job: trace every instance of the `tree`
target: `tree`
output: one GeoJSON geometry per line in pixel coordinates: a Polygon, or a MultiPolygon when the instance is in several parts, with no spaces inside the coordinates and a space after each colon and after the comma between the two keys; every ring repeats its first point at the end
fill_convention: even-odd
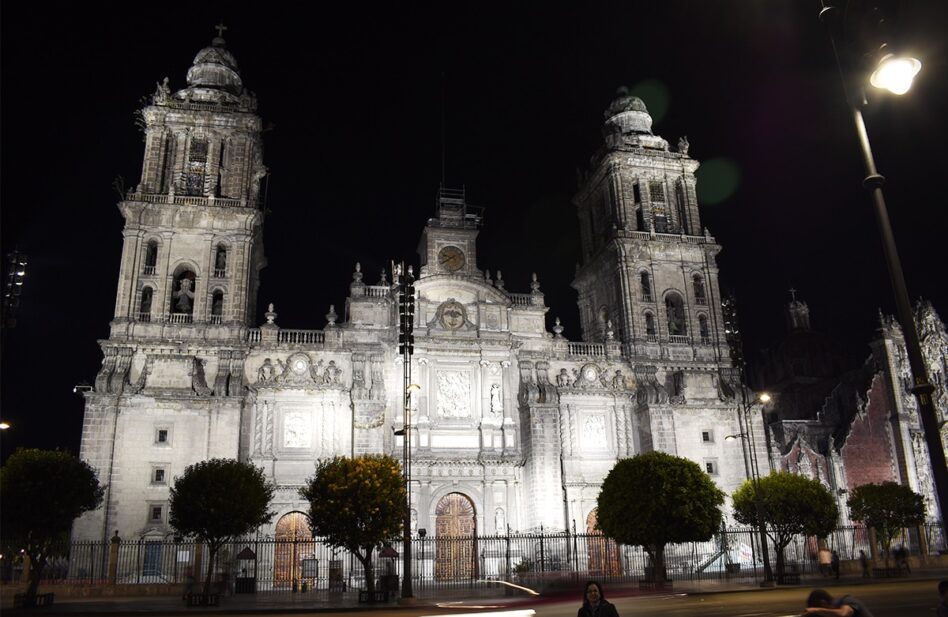
{"type": "Polygon", "coordinates": [[[905,528],[920,525],[924,522],[925,508],[923,497],[906,486],[889,481],[878,484],[867,484],[856,487],[847,502],[853,519],[862,522],[868,527],[875,530],[878,541],[883,550],[886,568],[888,568],[888,560],[892,539],[905,528]]]}
{"type": "Polygon", "coordinates": [[[665,580],[664,551],[666,544],[690,541],[702,541],[710,539],[720,526],[722,519],[721,508],[725,496],[695,462],[660,452],[649,452],[618,461],[604,480],[598,500],[598,526],[606,535],[625,545],[641,545],[654,563],[656,582],[661,583],[665,580]]]}
{"type": "Polygon", "coordinates": [[[332,546],[346,549],[358,559],[363,567],[369,598],[374,597],[375,585],[372,563],[372,553],[382,541],[396,538],[402,532],[406,505],[406,487],[400,464],[395,458],[385,455],[365,455],[353,458],[337,457],[319,463],[313,476],[298,493],[310,503],[309,520],[314,535],[322,537],[332,546]]]}
{"type": "Polygon", "coordinates": [[[31,565],[27,598],[28,603],[34,603],[42,572],[49,558],[64,546],[73,522],[82,513],[96,509],[102,501],[104,490],[99,484],[95,471],[86,463],[66,452],[35,449],[21,449],[12,454],[0,472],[0,497],[2,504],[0,511],[0,526],[7,546],[24,551],[31,565]]]}
{"type": "Polygon", "coordinates": [[[767,532],[777,548],[777,579],[782,582],[784,571],[784,550],[796,534],[812,535],[824,538],[835,528],[839,513],[833,496],[819,481],[788,472],[777,472],[759,479],[760,515],[764,522],[759,521],[757,498],[753,480],[748,480],[733,493],[732,498],[736,520],[740,523],[757,526],[766,525],[767,532]]]}
{"type": "Polygon", "coordinates": [[[176,478],[170,492],[170,524],[180,534],[193,537],[199,541],[207,544],[209,553],[207,572],[203,589],[205,595],[210,593],[210,584],[217,552],[228,541],[249,533],[258,527],[270,521],[274,513],[268,509],[274,493],[274,486],[266,480],[261,469],[233,459],[216,458],[196,463],[187,467],[182,475],[176,478]]]}

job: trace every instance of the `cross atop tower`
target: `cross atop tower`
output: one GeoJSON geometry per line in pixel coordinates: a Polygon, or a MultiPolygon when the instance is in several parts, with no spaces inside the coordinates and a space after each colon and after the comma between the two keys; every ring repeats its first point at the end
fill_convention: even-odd
{"type": "Polygon", "coordinates": [[[796,296],[797,290],[792,287],[788,290],[792,297],[792,302],[796,302],[796,296]]]}
{"type": "Polygon", "coordinates": [[[222,20],[221,23],[217,24],[214,28],[218,31],[218,37],[221,38],[223,37],[223,32],[228,28],[223,24],[222,20]]]}

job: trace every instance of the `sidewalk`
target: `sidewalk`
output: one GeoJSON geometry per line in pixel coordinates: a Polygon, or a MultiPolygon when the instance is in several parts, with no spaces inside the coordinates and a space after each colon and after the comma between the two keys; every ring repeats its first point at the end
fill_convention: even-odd
{"type": "MultiPolygon", "coordinates": [[[[511,608],[527,608],[538,605],[577,600],[580,594],[579,590],[567,590],[562,593],[546,594],[538,597],[518,596],[510,597],[502,596],[491,598],[464,596],[448,597],[442,593],[438,598],[420,597],[414,605],[404,606],[394,602],[372,605],[358,604],[356,592],[329,595],[326,591],[291,594],[239,594],[222,597],[220,606],[186,608],[180,596],[149,596],[127,597],[106,596],[92,597],[56,597],[55,603],[47,607],[25,610],[12,610],[12,594],[10,588],[4,589],[2,606],[4,615],[104,615],[132,615],[139,614],[184,615],[230,613],[287,613],[344,612],[409,610],[428,607],[443,611],[436,603],[455,602],[472,607],[511,608]]],[[[696,581],[674,581],[672,590],[650,591],[640,590],[637,583],[612,583],[603,580],[607,598],[676,594],[714,594],[732,592],[763,592],[775,589],[747,581],[741,582],[719,579],[696,581]]],[[[935,581],[948,578],[948,569],[926,569],[901,578],[865,579],[855,575],[842,576],[838,579],[816,575],[803,575],[800,585],[783,585],[777,589],[848,586],[879,583],[916,582],[926,580],[935,581]]]]}

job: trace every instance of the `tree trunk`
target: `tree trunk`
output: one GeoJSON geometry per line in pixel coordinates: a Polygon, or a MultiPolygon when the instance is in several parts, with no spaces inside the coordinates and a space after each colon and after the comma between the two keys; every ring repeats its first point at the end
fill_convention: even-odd
{"type": "Polygon", "coordinates": [[[654,554],[655,576],[656,585],[660,587],[664,585],[666,578],[664,552],[665,544],[655,545],[654,554]]]}
{"type": "Polygon", "coordinates": [[[32,601],[37,595],[38,588],[41,578],[42,572],[46,563],[46,557],[41,554],[31,554],[27,553],[30,561],[29,582],[26,592],[28,601],[32,601]]]}
{"type": "Polygon", "coordinates": [[[208,546],[209,550],[207,571],[204,586],[203,592],[206,596],[210,594],[211,581],[213,573],[216,555],[221,545],[211,544],[209,542],[208,546]]]}
{"type": "Polygon", "coordinates": [[[366,588],[370,603],[374,598],[375,587],[374,574],[374,570],[371,558],[372,550],[370,547],[364,557],[359,553],[356,553],[356,556],[362,564],[363,566],[366,588]]]}
{"type": "Polygon", "coordinates": [[[778,583],[784,583],[784,571],[785,567],[784,550],[787,543],[780,543],[775,545],[776,551],[776,579],[778,583]]]}

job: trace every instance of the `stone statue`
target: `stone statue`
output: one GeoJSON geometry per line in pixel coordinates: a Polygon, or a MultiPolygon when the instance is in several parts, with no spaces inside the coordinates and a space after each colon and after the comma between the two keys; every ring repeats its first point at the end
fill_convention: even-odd
{"type": "Polygon", "coordinates": [[[188,278],[181,278],[179,285],[179,291],[174,292],[174,296],[176,300],[175,306],[176,312],[189,314],[192,313],[194,292],[191,289],[192,281],[188,278]]]}
{"type": "Polygon", "coordinates": [[[680,154],[686,155],[688,154],[689,146],[689,142],[686,136],[682,136],[678,142],[678,150],[680,154]]]}
{"type": "Polygon", "coordinates": [[[505,514],[503,508],[498,507],[495,511],[495,533],[499,535],[505,533],[506,529],[506,525],[505,514]]]}
{"type": "Polygon", "coordinates": [[[612,380],[612,386],[614,390],[626,390],[626,385],[625,378],[620,370],[617,370],[612,380]]]}
{"type": "Polygon", "coordinates": [[[170,95],[169,79],[166,75],[161,83],[156,83],[156,90],[152,101],[156,104],[161,104],[165,103],[170,95]]]}
{"type": "Polygon", "coordinates": [[[334,360],[330,360],[323,374],[323,383],[327,385],[339,385],[342,370],[337,367],[334,360]]]}
{"type": "Polygon", "coordinates": [[[268,382],[273,380],[274,376],[274,368],[270,358],[266,358],[261,366],[258,370],[258,382],[268,382]]]}
{"type": "Polygon", "coordinates": [[[500,385],[495,383],[491,385],[490,392],[490,412],[496,415],[502,413],[503,409],[500,390],[500,385]]]}
{"type": "Polygon", "coordinates": [[[568,373],[566,368],[562,368],[559,373],[556,377],[557,386],[562,387],[569,387],[571,384],[571,379],[568,373]]]}

